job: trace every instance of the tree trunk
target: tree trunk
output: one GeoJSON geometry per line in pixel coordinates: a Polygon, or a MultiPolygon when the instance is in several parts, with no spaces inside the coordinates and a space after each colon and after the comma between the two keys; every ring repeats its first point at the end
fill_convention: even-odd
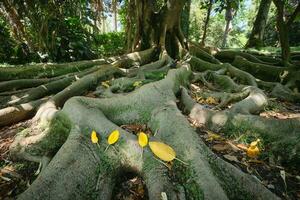
{"type": "Polygon", "coordinates": [[[211,12],[212,8],[213,0],[210,0],[207,10],[207,13],[203,29],[203,35],[201,41],[201,43],[199,43],[203,46],[205,46],[205,42],[207,31],[208,26],[211,12]]]}
{"type": "Polygon", "coordinates": [[[221,47],[224,48],[226,47],[227,43],[228,35],[231,30],[232,25],[231,23],[233,18],[234,12],[233,8],[231,8],[230,4],[229,4],[226,9],[225,16],[226,24],[223,37],[222,43],[221,47]]]}
{"type": "Polygon", "coordinates": [[[264,31],[268,17],[268,15],[270,7],[272,0],[261,0],[258,12],[254,23],[253,26],[249,39],[246,45],[246,48],[252,48],[250,47],[259,48],[264,46],[263,39],[264,31]]]}
{"type": "Polygon", "coordinates": [[[186,39],[187,37],[188,39],[189,33],[189,26],[190,12],[191,0],[187,0],[185,5],[184,5],[181,17],[181,25],[182,31],[186,39]]]}
{"type": "Polygon", "coordinates": [[[278,15],[277,18],[277,26],[279,33],[279,37],[281,49],[281,54],[284,66],[287,66],[290,61],[290,50],[289,39],[288,35],[289,28],[285,23],[283,20],[283,18],[278,15]]]}
{"type": "Polygon", "coordinates": [[[153,1],[149,0],[145,0],[141,1],[136,1],[135,4],[136,9],[135,22],[135,34],[132,44],[132,50],[141,50],[146,49],[152,46],[156,46],[163,50],[167,50],[172,57],[175,58],[179,56],[179,45],[184,49],[188,49],[187,42],[185,37],[181,29],[181,17],[182,9],[186,2],[186,0],[180,1],[170,0],[163,6],[159,12],[154,12],[155,5],[153,1]]]}
{"type": "Polygon", "coordinates": [[[285,1],[281,0],[273,0],[274,3],[277,9],[277,14],[276,23],[279,34],[279,38],[281,47],[281,53],[283,64],[284,66],[288,66],[290,62],[290,54],[289,35],[289,30],[291,25],[296,18],[297,16],[300,12],[300,3],[297,4],[297,6],[294,11],[290,16],[289,18],[286,16],[285,11],[285,1]]]}
{"type": "Polygon", "coordinates": [[[114,20],[114,31],[118,32],[117,31],[117,2],[118,4],[117,0],[113,0],[113,6],[114,20]]]}

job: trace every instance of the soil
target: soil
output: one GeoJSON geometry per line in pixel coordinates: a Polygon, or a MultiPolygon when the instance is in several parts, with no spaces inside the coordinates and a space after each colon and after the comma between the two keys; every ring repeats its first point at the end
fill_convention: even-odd
{"type": "Polygon", "coordinates": [[[14,199],[20,194],[27,189],[36,177],[35,173],[38,168],[38,163],[36,163],[25,161],[14,161],[10,159],[9,152],[9,147],[13,140],[16,134],[22,130],[30,126],[31,122],[30,120],[21,122],[11,126],[0,129],[0,199],[14,199]]]}

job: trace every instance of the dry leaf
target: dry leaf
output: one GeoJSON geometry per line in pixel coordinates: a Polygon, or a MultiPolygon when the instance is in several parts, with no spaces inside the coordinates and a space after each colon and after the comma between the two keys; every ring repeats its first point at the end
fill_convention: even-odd
{"type": "Polygon", "coordinates": [[[242,144],[237,144],[236,146],[240,149],[247,151],[246,150],[248,149],[246,145],[242,144]]]}
{"type": "Polygon", "coordinates": [[[118,130],[115,130],[109,135],[108,140],[108,144],[111,145],[117,142],[119,138],[120,133],[119,132],[118,130]]]}
{"type": "Polygon", "coordinates": [[[234,144],[230,141],[225,142],[231,147],[229,148],[236,152],[241,150],[234,144]]]}
{"type": "Polygon", "coordinates": [[[212,149],[219,152],[222,151],[224,151],[232,148],[227,144],[216,144],[212,146],[212,149]]]}
{"type": "Polygon", "coordinates": [[[234,156],[227,154],[222,156],[224,157],[224,158],[230,161],[238,162],[239,164],[239,160],[234,156]]]}
{"type": "Polygon", "coordinates": [[[284,170],[280,170],[280,175],[283,180],[285,188],[286,196],[287,194],[287,190],[286,177],[286,172],[284,170]]]}
{"type": "Polygon", "coordinates": [[[92,143],[98,143],[98,139],[99,141],[96,131],[93,130],[91,134],[91,139],[92,143]]]}
{"type": "Polygon", "coordinates": [[[159,158],[164,161],[169,162],[175,159],[176,155],[175,151],[168,145],[161,142],[149,142],[149,145],[152,152],[159,158]]]}
{"type": "Polygon", "coordinates": [[[161,192],[161,200],[168,200],[167,195],[165,192],[161,192]]]}
{"type": "Polygon", "coordinates": [[[207,130],[206,133],[208,134],[208,138],[205,140],[208,141],[219,140],[223,140],[223,138],[219,135],[211,131],[207,130]]]}
{"type": "Polygon", "coordinates": [[[138,141],[139,145],[143,148],[144,147],[148,144],[148,137],[144,132],[140,132],[138,136],[138,141]]]}

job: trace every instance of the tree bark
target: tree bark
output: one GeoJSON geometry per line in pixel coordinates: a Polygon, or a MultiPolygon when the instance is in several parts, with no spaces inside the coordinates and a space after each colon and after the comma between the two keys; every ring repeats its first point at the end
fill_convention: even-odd
{"type": "Polygon", "coordinates": [[[112,5],[113,3],[113,7],[114,19],[114,31],[118,32],[116,31],[118,31],[117,26],[117,4],[118,4],[117,0],[113,0],[112,5]]]}
{"type": "Polygon", "coordinates": [[[182,10],[187,0],[179,1],[169,0],[164,4],[160,10],[155,12],[155,3],[150,0],[144,0],[142,1],[136,1],[135,4],[136,11],[135,20],[135,34],[132,44],[132,50],[141,50],[146,49],[152,46],[156,46],[163,50],[167,50],[168,53],[174,58],[179,57],[179,45],[184,49],[188,49],[187,41],[182,31],[181,26],[181,16],[182,10]]]}
{"type": "Polygon", "coordinates": [[[261,0],[259,7],[259,9],[254,23],[253,26],[249,39],[246,45],[246,48],[252,48],[250,47],[259,48],[264,46],[263,39],[264,31],[268,17],[268,15],[270,7],[272,0],[261,0]]]}
{"type": "Polygon", "coordinates": [[[199,43],[203,46],[205,46],[205,42],[207,31],[208,26],[210,18],[211,10],[212,10],[213,0],[210,0],[209,5],[208,3],[207,13],[203,29],[203,37],[202,35],[201,43],[199,43]]]}
{"type": "Polygon", "coordinates": [[[229,33],[231,29],[232,24],[231,24],[234,14],[234,10],[231,6],[230,3],[229,3],[226,8],[225,16],[226,24],[224,32],[222,44],[222,48],[225,48],[227,44],[228,36],[229,33]]]}
{"type": "Polygon", "coordinates": [[[289,18],[287,20],[287,16],[285,16],[285,2],[282,0],[273,0],[274,3],[277,9],[277,19],[276,17],[277,28],[279,32],[279,37],[281,48],[281,54],[284,67],[285,66],[287,66],[290,62],[290,57],[291,57],[290,53],[289,36],[289,32],[291,24],[292,24],[296,17],[300,12],[300,3],[298,3],[296,8],[289,18]]]}

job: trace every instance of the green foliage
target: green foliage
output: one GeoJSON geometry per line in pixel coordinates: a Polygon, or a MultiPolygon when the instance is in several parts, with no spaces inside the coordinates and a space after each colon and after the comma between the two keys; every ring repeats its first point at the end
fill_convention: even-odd
{"type": "MultiPolygon", "coordinates": [[[[4,30],[0,34],[0,38],[7,39],[0,45],[2,49],[11,50],[0,54],[0,62],[7,61],[13,64],[30,62],[33,61],[38,62],[43,61],[64,62],[69,61],[93,59],[99,56],[117,54],[121,53],[124,42],[123,33],[114,33],[106,35],[98,35],[105,30],[103,23],[104,19],[108,16],[110,12],[111,3],[107,1],[102,2],[88,0],[88,1],[77,0],[71,1],[29,1],[22,0],[10,2],[17,14],[16,19],[11,26],[7,26],[2,18],[0,22],[0,30],[4,30]],[[13,35],[15,44],[10,44],[9,35],[13,35]],[[14,63],[8,60],[9,57],[15,57],[14,63]],[[17,31],[18,37],[10,33],[17,31]]],[[[9,14],[10,10],[3,5],[3,9],[9,14]]],[[[5,18],[7,23],[10,18],[5,18]]]]}
{"type": "MultiPolygon", "coordinates": [[[[232,6],[237,9],[238,7],[238,11],[232,22],[233,27],[228,37],[228,42],[227,46],[236,48],[238,47],[242,47],[246,44],[247,40],[247,36],[250,32],[253,20],[255,16],[254,14],[256,9],[255,5],[249,5],[244,1],[235,1],[232,6]]],[[[207,35],[205,43],[212,46],[221,47],[225,26],[226,23],[224,14],[225,2],[223,1],[213,1],[213,5],[207,32],[207,35]]],[[[203,33],[204,22],[206,18],[207,10],[207,2],[193,0],[192,3],[190,17],[190,39],[198,42],[200,41],[203,33]]]]}
{"type": "Polygon", "coordinates": [[[103,56],[107,56],[118,55],[124,53],[125,39],[125,33],[123,32],[111,32],[109,33],[96,35],[95,38],[95,42],[93,46],[98,55],[103,56]]]}
{"type": "Polygon", "coordinates": [[[95,58],[95,54],[91,49],[92,42],[90,36],[84,29],[81,22],[79,17],[66,17],[63,22],[59,21],[56,19],[52,19],[49,23],[49,31],[57,35],[53,41],[53,36],[48,37],[48,42],[50,42],[53,44],[50,47],[49,55],[52,60],[59,61],[69,61],[95,58]]]}
{"type": "Polygon", "coordinates": [[[2,17],[0,15],[0,62],[7,62],[11,59],[15,52],[14,48],[16,44],[10,35],[9,29],[6,23],[2,17]]]}

